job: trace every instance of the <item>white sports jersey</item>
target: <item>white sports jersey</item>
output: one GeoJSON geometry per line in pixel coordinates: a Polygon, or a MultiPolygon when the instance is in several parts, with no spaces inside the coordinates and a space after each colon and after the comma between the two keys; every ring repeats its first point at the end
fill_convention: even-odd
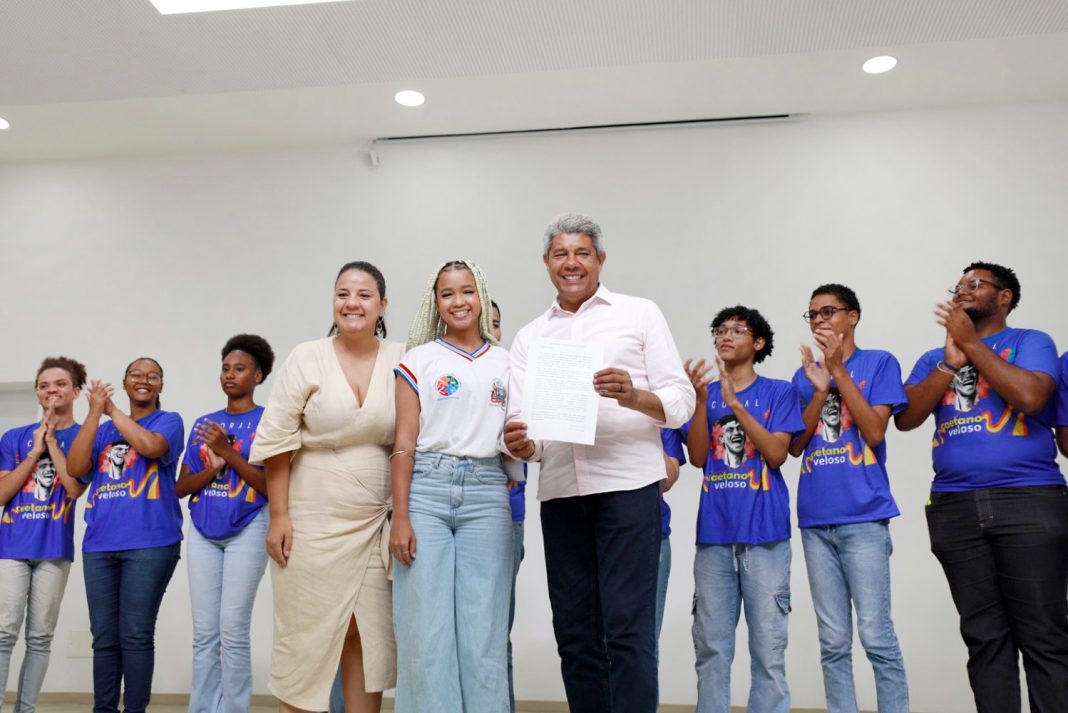
{"type": "Polygon", "coordinates": [[[472,354],[440,339],[418,346],[407,352],[395,370],[418,394],[420,402],[420,425],[416,448],[419,452],[435,452],[458,456],[485,458],[497,455],[506,414],[509,371],[509,356],[507,350],[485,343],[472,354]]]}

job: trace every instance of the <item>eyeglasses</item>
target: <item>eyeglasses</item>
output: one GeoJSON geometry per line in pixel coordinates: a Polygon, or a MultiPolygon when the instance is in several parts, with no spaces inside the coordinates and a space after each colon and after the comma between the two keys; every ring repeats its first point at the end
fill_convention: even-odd
{"type": "Polygon", "coordinates": [[[825,320],[830,320],[838,311],[851,311],[846,307],[836,307],[831,305],[827,305],[817,310],[809,310],[801,314],[804,321],[811,322],[815,321],[817,317],[821,317],[825,320]]]}
{"type": "Polygon", "coordinates": [[[126,376],[130,381],[139,381],[144,380],[151,384],[159,384],[162,382],[162,378],[159,374],[153,373],[144,374],[144,372],[136,371],[129,371],[126,376]]]}
{"type": "Polygon", "coordinates": [[[724,325],[717,328],[712,332],[715,339],[718,340],[730,335],[737,337],[741,337],[748,333],[752,333],[752,330],[746,326],[738,324],[728,326],[724,325]]]}
{"type": "Polygon", "coordinates": [[[1008,289],[996,283],[979,278],[974,278],[960,283],[946,290],[953,295],[959,292],[973,292],[978,290],[983,283],[991,286],[997,290],[1008,289]]]}

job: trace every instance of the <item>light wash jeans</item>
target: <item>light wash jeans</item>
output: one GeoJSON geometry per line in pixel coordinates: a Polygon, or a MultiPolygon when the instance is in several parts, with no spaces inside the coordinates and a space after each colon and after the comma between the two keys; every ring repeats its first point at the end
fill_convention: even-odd
{"type": "Polygon", "coordinates": [[[735,631],[743,603],[749,635],[749,649],[751,660],[751,684],[747,708],[748,713],[790,713],[790,699],[785,670],[785,654],[788,638],[788,616],[790,609],[790,572],[791,552],[789,540],[758,545],[698,545],[694,565],[695,591],[693,633],[698,681],[698,713],[730,713],[730,677],[735,648],[735,631]]]}
{"type": "Polygon", "coordinates": [[[250,623],[255,596],[266,566],[267,556],[265,543],[268,515],[266,506],[240,533],[226,540],[206,539],[193,525],[188,529],[188,572],[193,623],[193,658],[189,713],[244,713],[248,711],[252,692],[252,677],[250,657],[250,623]]]}
{"type": "Polygon", "coordinates": [[[510,713],[515,713],[516,709],[515,705],[512,644],[510,636],[515,618],[516,586],[520,565],[525,555],[524,542],[524,521],[512,521],[513,533],[513,565],[511,583],[510,604],[508,622],[507,666],[509,694],[510,713]]]}
{"type": "Polygon", "coordinates": [[[342,684],[342,673],[340,667],[336,674],[334,682],[331,690],[328,713],[345,713],[345,705],[344,694],[342,684]]]}
{"type": "Polygon", "coordinates": [[[874,670],[879,713],[909,713],[909,699],[905,668],[891,617],[891,604],[889,560],[893,547],[886,520],[880,521],[801,529],[801,533],[812,597],[817,617],[825,691],[829,713],[854,713],[858,710],[852,669],[853,611],[854,606],[860,639],[874,670]]]}
{"type": "Polygon", "coordinates": [[[398,663],[396,713],[501,713],[508,710],[507,654],[509,590],[513,564],[513,537],[506,478],[498,458],[475,459],[420,452],[416,454],[409,499],[409,513],[416,540],[416,557],[410,568],[394,560],[393,601],[398,663]]]}
{"type": "Polygon", "coordinates": [[[8,678],[11,656],[25,617],[26,625],[26,650],[19,676],[15,713],[32,713],[36,708],[37,700],[47,669],[53,636],[70,568],[72,562],[62,559],[46,559],[30,560],[0,559],[0,707],[8,678]]]}

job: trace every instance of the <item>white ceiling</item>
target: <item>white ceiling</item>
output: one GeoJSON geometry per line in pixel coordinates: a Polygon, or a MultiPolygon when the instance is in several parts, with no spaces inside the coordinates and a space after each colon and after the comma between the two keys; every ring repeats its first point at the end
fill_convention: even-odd
{"type": "Polygon", "coordinates": [[[0,134],[0,160],[9,161],[258,146],[362,142],[378,137],[782,113],[820,113],[1068,99],[1068,2],[1057,0],[543,0],[363,0],[294,7],[161,17],[146,0],[0,0],[0,113],[13,127],[0,134]],[[870,55],[885,53],[900,57],[899,69],[877,78],[860,73],[859,64],[870,55]],[[392,93],[406,87],[421,89],[429,100],[418,110],[395,106],[392,93]]]}

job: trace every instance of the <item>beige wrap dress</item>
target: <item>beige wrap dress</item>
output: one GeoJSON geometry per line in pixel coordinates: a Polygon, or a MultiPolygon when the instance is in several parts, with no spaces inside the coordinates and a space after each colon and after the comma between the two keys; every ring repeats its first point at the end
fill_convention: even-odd
{"type": "Polygon", "coordinates": [[[288,357],[275,381],[251,448],[250,462],[259,463],[276,454],[292,453],[288,511],[293,529],[292,553],[285,568],[271,561],[274,614],[273,653],[268,689],[280,700],[304,710],[326,710],[350,617],[355,616],[361,637],[366,691],[376,693],[396,686],[396,652],[392,623],[387,514],[391,506],[389,451],[395,435],[395,379],[393,371],[405,351],[400,343],[382,341],[363,404],[358,403],[337,358],[331,337],[298,345],[288,357]]]}

